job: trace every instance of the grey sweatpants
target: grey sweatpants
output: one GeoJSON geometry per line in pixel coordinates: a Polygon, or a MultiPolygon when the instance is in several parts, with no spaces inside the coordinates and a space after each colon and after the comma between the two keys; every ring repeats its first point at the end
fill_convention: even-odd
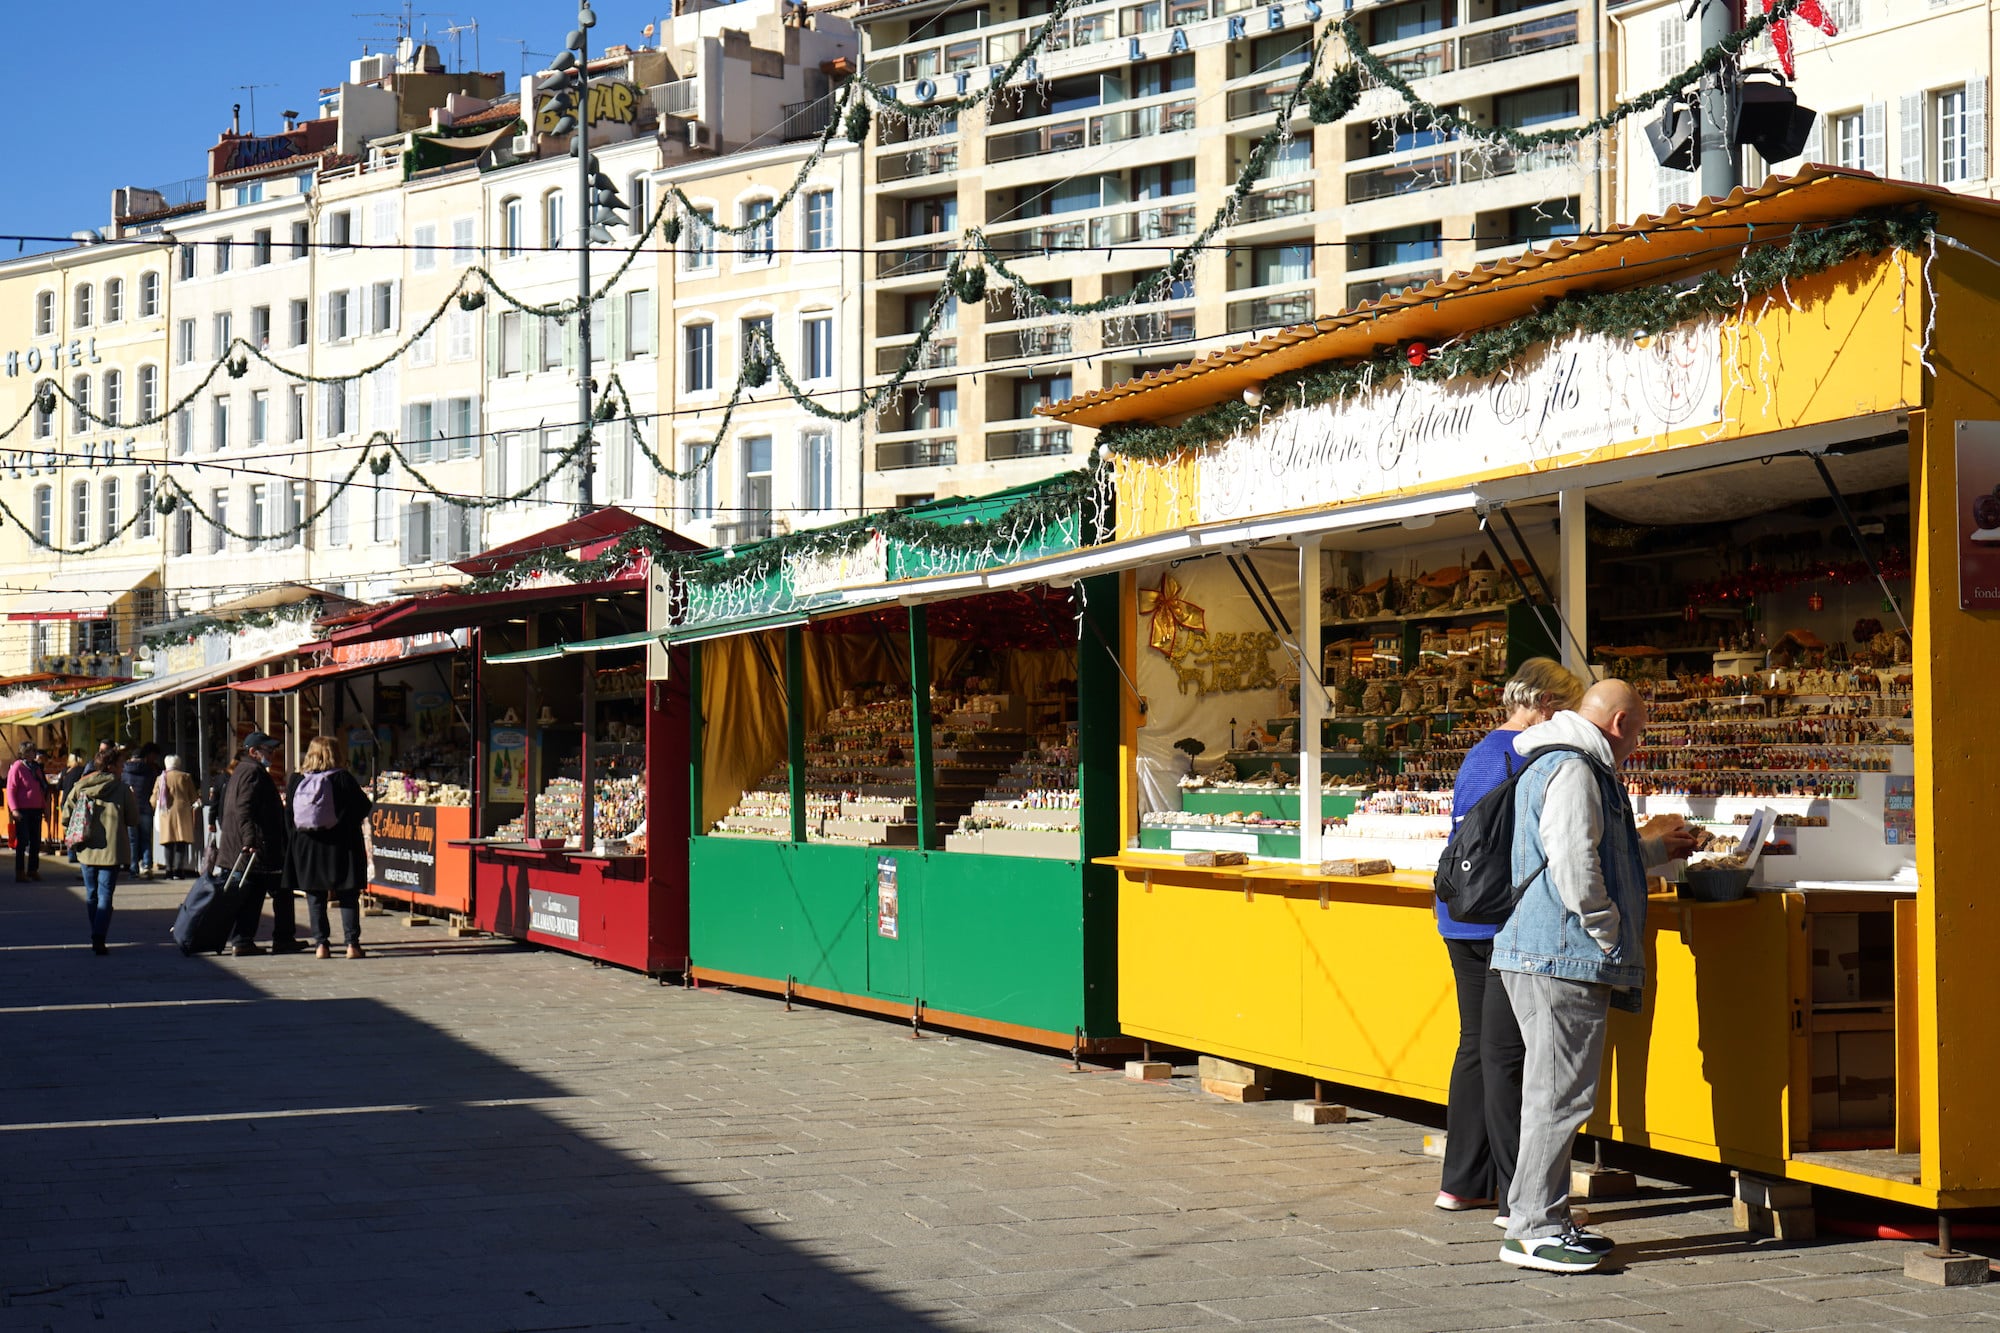
{"type": "Polygon", "coordinates": [[[1575,1134],[1594,1109],[1604,1046],[1610,987],[1543,975],[1504,971],[1499,974],[1520,1026],[1525,1052],[1522,1080],[1521,1139],[1508,1206],[1510,1239],[1531,1240],[1561,1235],[1570,1225],[1569,1176],[1575,1134]]]}

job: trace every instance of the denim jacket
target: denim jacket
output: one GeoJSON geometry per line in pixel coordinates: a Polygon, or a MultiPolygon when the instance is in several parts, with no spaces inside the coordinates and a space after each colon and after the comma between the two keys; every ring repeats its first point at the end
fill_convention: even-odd
{"type": "MultiPolygon", "coordinates": [[[[1491,966],[1498,970],[1540,974],[1606,985],[1627,993],[1613,998],[1620,1008],[1636,1008],[1645,977],[1643,936],[1647,893],[1644,857],[1628,799],[1610,767],[1610,750],[1596,729],[1571,712],[1523,732],[1515,747],[1524,754],[1553,743],[1577,745],[1600,757],[1590,761],[1569,752],[1546,756],[1531,763],[1518,785],[1512,873],[1517,883],[1527,883],[1517,908],[1495,938],[1491,966]],[[1558,771],[1571,764],[1586,765],[1594,781],[1599,829],[1596,851],[1605,902],[1583,905],[1591,920],[1578,912],[1578,886],[1572,885],[1567,899],[1557,883],[1544,842],[1545,797],[1558,771]]],[[[1545,832],[1558,837],[1569,831],[1556,826],[1545,832]]],[[[1588,830],[1579,826],[1575,836],[1588,837],[1588,830]]]]}

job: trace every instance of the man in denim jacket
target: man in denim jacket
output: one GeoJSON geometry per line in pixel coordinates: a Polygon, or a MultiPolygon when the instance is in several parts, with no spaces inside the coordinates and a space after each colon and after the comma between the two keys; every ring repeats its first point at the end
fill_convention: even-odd
{"type": "Polygon", "coordinates": [[[1519,1021],[1526,1050],[1519,1157],[1508,1206],[1509,1230],[1500,1258],[1517,1266],[1555,1272],[1588,1272],[1611,1251],[1611,1241],[1577,1227],[1570,1213],[1567,1185],[1573,1136],[1594,1109],[1609,1005],[1638,1010],[1645,978],[1646,867],[1687,854],[1693,836],[1678,819],[1642,841],[1617,769],[1639,746],[1647,721],[1646,704],[1628,684],[1611,679],[1592,686],[1576,709],[1524,730],[1513,744],[1522,757],[1554,744],[1583,750],[1546,755],[1530,764],[1517,785],[1513,877],[1524,887],[1519,905],[1495,938],[1491,959],[1519,1021]]]}

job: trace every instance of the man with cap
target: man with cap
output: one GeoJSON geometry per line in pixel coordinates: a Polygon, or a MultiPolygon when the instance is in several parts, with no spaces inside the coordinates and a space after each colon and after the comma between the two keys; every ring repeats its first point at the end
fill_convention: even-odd
{"type": "Polygon", "coordinates": [[[307,947],[296,939],[296,920],[293,894],[282,886],[286,857],[287,823],[282,801],[268,769],[280,743],[261,730],[250,734],[244,742],[244,755],[230,779],[223,797],[218,849],[218,873],[226,873],[248,848],[253,854],[248,874],[249,892],[238,915],[230,942],[234,956],[246,956],[263,952],[254,941],[266,895],[271,898],[273,917],[272,953],[297,952],[307,947]]]}

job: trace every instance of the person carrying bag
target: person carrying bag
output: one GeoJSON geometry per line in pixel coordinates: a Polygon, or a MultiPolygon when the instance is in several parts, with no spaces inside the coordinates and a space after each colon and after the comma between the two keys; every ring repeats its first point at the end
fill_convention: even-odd
{"type": "Polygon", "coordinates": [[[310,742],[291,785],[290,811],[293,833],[289,846],[290,878],[306,896],[316,958],[331,957],[328,905],[330,899],[339,907],[347,958],[358,959],[366,956],[360,944],[359,898],[368,878],[365,833],[373,802],[347,767],[339,740],[321,735],[310,742]]]}

